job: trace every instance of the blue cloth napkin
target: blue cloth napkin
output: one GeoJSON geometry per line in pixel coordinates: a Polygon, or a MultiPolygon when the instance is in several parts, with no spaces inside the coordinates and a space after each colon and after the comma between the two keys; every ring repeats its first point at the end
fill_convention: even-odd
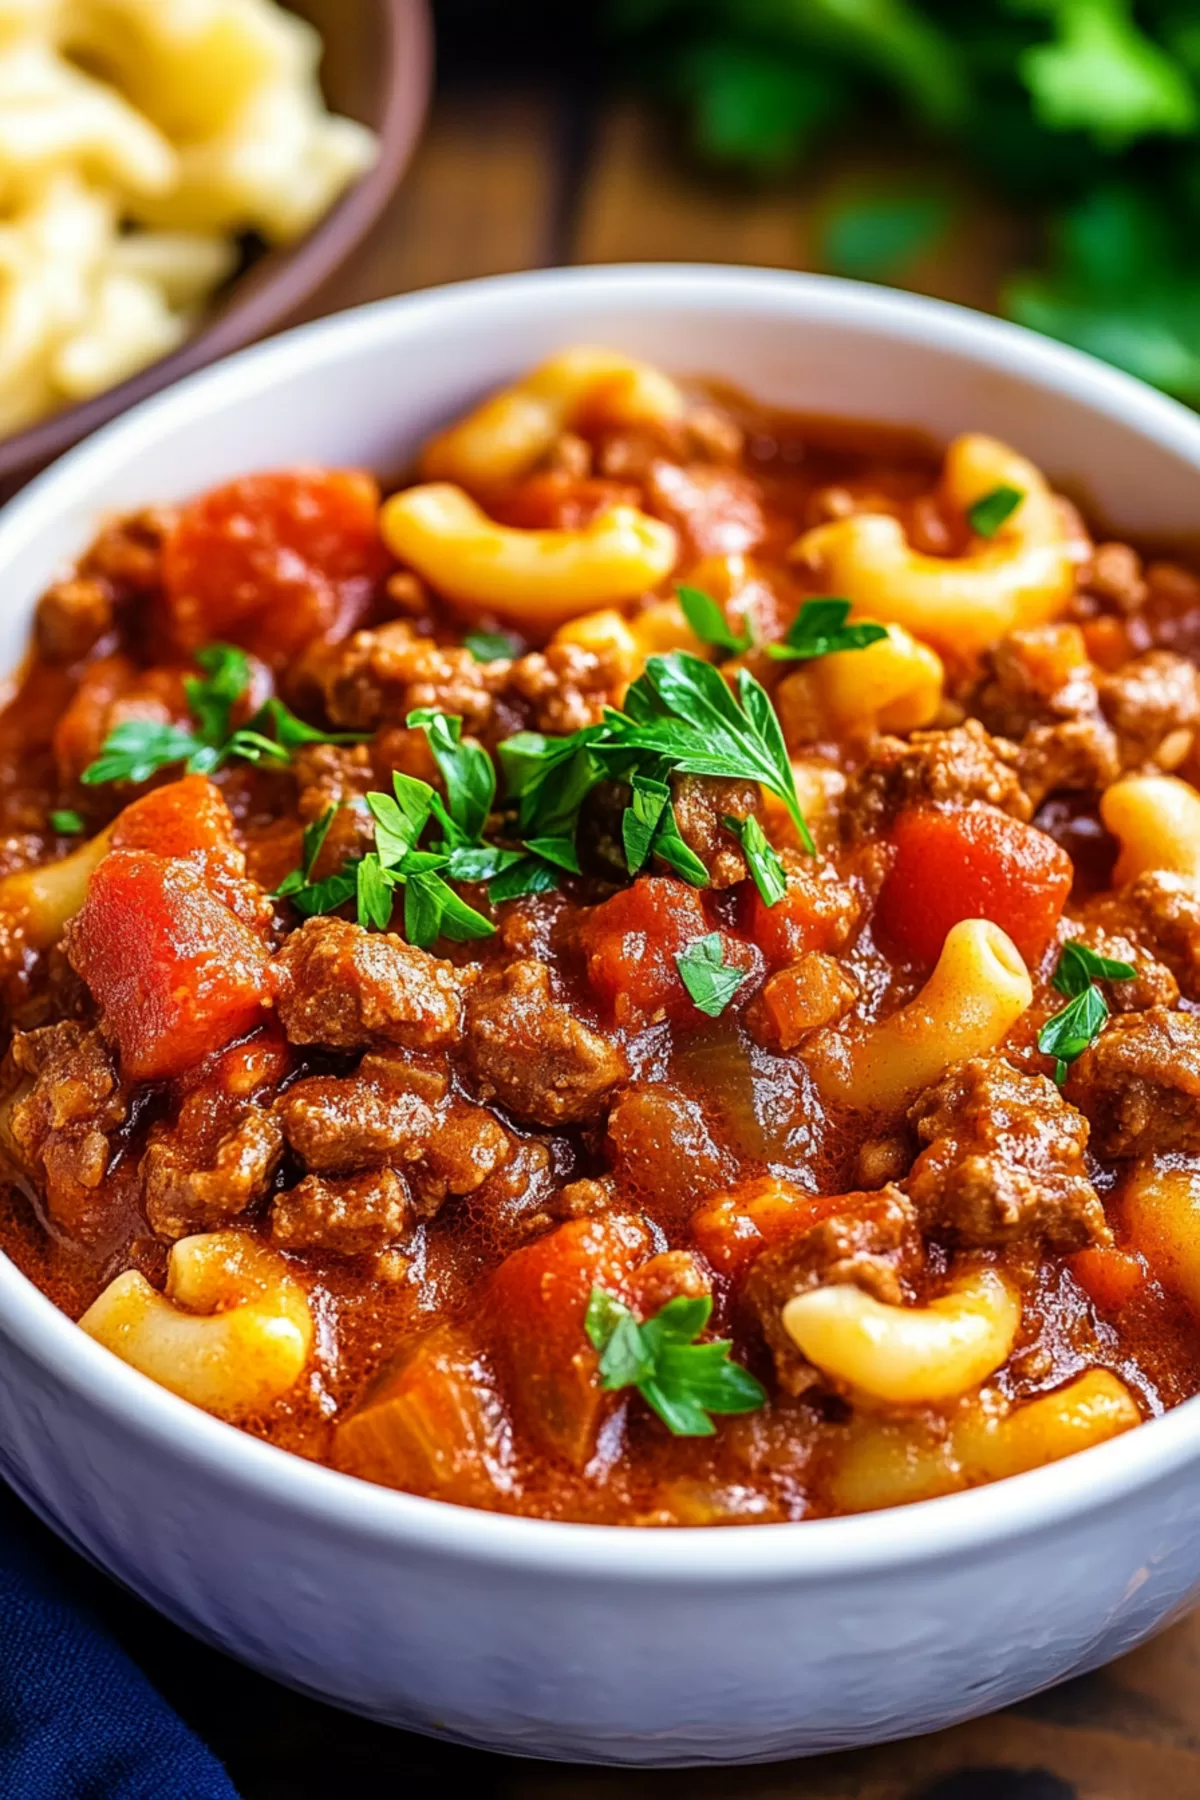
{"type": "Polygon", "coordinates": [[[220,1763],[155,1690],[86,1606],[76,1603],[42,1546],[42,1529],[0,1483],[0,1795],[3,1800],[239,1800],[220,1763]]]}

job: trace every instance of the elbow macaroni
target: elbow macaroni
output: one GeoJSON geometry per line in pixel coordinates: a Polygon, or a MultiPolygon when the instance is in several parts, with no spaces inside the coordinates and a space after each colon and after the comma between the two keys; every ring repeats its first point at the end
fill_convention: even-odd
{"type": "Polygon", "coordinates": [[[924,986],[912,1001],[884,1021],[821,1034],[805,1059],[824,1099],[860,1110],[897,1110],[943,1074],[952,1062],[993,1052],[1032,1002],[1032,985],[1026,966],[1011,939],[994,923],[979,919],[958,922],[947,934],[940,957],[924,986]]]}
{"type": "Polygon", "coordinates": [[[823,1374],[856,1397],[897,1406],[934,1404],[956,1398],[976,1387],[1008,1359],[1020,1324],[1021,1306],[1015,1287],[997,1271],[986,1267],[954,1280],[946,1293],[923,1308],[886,1304],[851,1283],[815,1287],[791,1299],[782,1310],[782,1325],[796,1346],[823,1374]]]}
{"type": "Polygon", "coordinates": [[[485,400],[475,411],[434,438],[422,454],[422,472],[429,480],[453,482],[469,489],[485,489],[513,480],[527,472],[551,449],[558,436],[591,414],[625,424],[672,423],[683,416],[684,401],[676,385],[657,370],[624,354],[600,347],[580,346],[561,351],[513,386],[485,400]]]}
{"type": "Polygon", "coordinates": [[[80,1320],[81,1329],[130,1365],[193,1404],[226,1419],[240,1418],[268,1404],[295,1385],[311,1353],[314,1331],[308,1300],[282,1259],[243,1232],[227,1231],[182,1238],[170,1250],[165,1294],[157,1292],[139,1272],[130,1269],[113,1280],[80,1320]]]}
{"type": "Polygon", "coordinates": [[[942,487],[948,503],[961,512],[1000,484],[1020,489],[1025,498],[992,539],[977,541],[963,557],[935,557],[916,551],[907,542],[900,521],[887,514],[856,514],[806,531],[790,554],[819,570],[827,591],[850,597],[856,616],[898,624],[946,655],[960,660],[975,655],[1008,631],[1054,618],[1074,589],[1074,568],[1068,543],[1048,484],[1034,465],[992,438],[970,433],[953,440],[946,453],[942,487]]]}
{"type": "Polygon", "coordinates": [[[627,601],[656,586],[671,572],[678,551],[674,529],[628,505],[615,505],[578,530],[529,530],[503,526],[490,519],[466,493],[451,484],[436,483],[403,490],[384,503],[380,520],[383,539],[394,554],[454,605],[467,612],[494,614],[534,632],[545,632],[605,602],[627,601]]]}
{"type": "Polygon", "coordinates": [[[947,1420],[858,1418],[851,1422],[836,1455],[832,1486],[833,1497],[839,1508],[852,1513],[923,1500],[1040,1467],[1106,1441],[1140,1424],[1140,1412],[1127,1387],[1107,1370],[1091,1370],[1060,1389],[1009,1410],[996,1394],[973,1395],[956,1414],[947,1420]]]}
{"type": "Polygon", "coordinates": [[[282,242],[306,231],[374,156],[374,139],[361,125],[326,114],[315,74],[321,43],[310,27],[269,0],[61,0],[61,4],[24,12],[0,40],[0,432],[13,432],[62,404],[89,397],[175,348],[195,325],[200,307],[238,265],[236,234],[253,229],[282,242]]]}
{"type": "Polygon", "coordinates": [[[1136,1169],[1126,1185],[1123,1198],[1124,1216],[1134,1247],[1144,1255],[1158,1281],[1181,1296],[1192,1310],[1200,1314],[1200,1165],[1149,1162],[1136,1169]]]}
{"type": "Polygon", "coordinates": [[[1200,879],[1200,794],[1187,782],[1169,775],[1129,776],[1111,785],[1101,797],[1100,810],[1103,823],[1122,846],[1112,879],[1117,886],[1150,871],[1165,871],[1200,879]]]}
{"type": "Polygon", "coordinates": [[[802,666],[783,678],[774,696],[789,743],[793,744],[883,732],[906,732],[932,724],[941,708],[945,673],[940,657],[899,625],[888,625],[888,636],[858,650],[833,652],[802,666]]]}

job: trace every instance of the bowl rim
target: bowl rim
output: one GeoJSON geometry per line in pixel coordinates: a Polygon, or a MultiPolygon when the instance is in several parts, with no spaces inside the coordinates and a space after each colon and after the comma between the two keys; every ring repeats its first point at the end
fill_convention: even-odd
{"type": "Polygon", "coordinates": [[[279,265],[256,281],[253,268],[234,278],[226,300],[176,348],[91,397],[63,407],[0,440],[0,482],[15,480],[41,467],[156,392],[261,337],[304,305],[340,268],[366,236],[387,205],[414,152],[429,107],[433,77],[433,29],[429,0],[378,0],[386,47],[379,116],[372,126],[379,143],[379,156],[295,243],[277,246],[279,265]]]}
{"type": "MultiPolygon", "coordinates": [[[[795,1580],[818,1583],[965,1557],[1017,1537],[1044,1535],[1078,1514],[1117,1510],[1132,1493],[1168,1479],[1200,1454],[1200,1395],[1122,1436],[1037,1469],[956,1494],[846,1517],[739,1526],[733,1529],[591,1525],[487,1512],[379,1487],[259,1440],[176,1397],[95,1344],[0,1252],[0,1335],[26,1354],[52,1384],[141,1438],[181,1470],[190,1466],[285,1514],[386,1547],[397,1544],[482,1565],[641,1585],[713,1587],[795,1580]]],[[[74,506],[86,506],[89,487],[117,453],[133,453],[232,400],[269,392],[294,371],[336,366],[345,349],[393,354],[397,341],[424,329],[471,328],[480,315],[519,317],[529,302],[562,295],[564,323],[573,302],[639,303],[652,311],[719,307],[854,327],[889,337],[901,354],[906,344],[961,354],[994,371],[1033,380],[1153,439],[1200,469],[1200,418],[1128,375],[1020,327],[940,301],[831,277],[718,265],[646,264],[553,269],[491,277],[378,301],[286,332],[149,397],[38,476],[0,515],[0,566],[74,506]]]]}

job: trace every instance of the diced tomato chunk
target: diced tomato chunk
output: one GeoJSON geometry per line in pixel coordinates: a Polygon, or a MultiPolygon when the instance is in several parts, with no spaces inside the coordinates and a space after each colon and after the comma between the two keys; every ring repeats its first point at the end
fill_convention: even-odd
{"type": "Polygon", "coordinates": [[[1117,1312],[1133,1297],[1148,1279],[1148,1271],[1144,1260],[1137,1254],[1111,1246],[1090,1246],[1067,1257],[1067,1265],[1070,1273],[1102,1312],[1117,1312]]]}
{"type": "Polygon", "coordinates": [[[762,950],[769,963],[778,968],[791,963],[808,951],[833,951],[844,946],[858,917],[858,903],[851,889],[843,883],[831,862],[807,857],[789,868],[786,893],[772,906],[767,905],[752,882],[744,884],[741,899],[743,927],[750,940],[762,950]]]}
{"type": "MultiPolygon", "coordinates": [[[[676,956],[712,931],[700,894],[681,880],[663,876],[645,876],[603,903],[590,909],[579,928],[578,939],[587,959],[588,976],[593,990],[608,1005],[618,1024],[635,1026],[667,1018],[693,1023],[700,1017],[679,973],[676,956]]],[[[723,938],[723,960],[728,964],[750,969],[754,959],[749,947],[727,934],[723,938]]]]}
{"type": "Polygon", "coordinates": [[[188,653],[213,640],[235,641],[279,668],[315,638],[337,637],[354,628],[389,563],[378,530],[379,490],[372,476],[359,471],[311,469],[245,476],[199,497],[183,508],[164,542],[162,567],[168,614],[175,641],[188,653]]]}
{"type": "Polygon", "coordinates": [[[871,1196],[860,1194],[821,1197],[804,1191],[791,1182],[768,1175],[711,1200],[694,1213],[690,1223],[694,1241],[718,1273],[739,1277],[762,1251],[799,1235],[811,1226],[836,1213],[853,1209],[871,1196]]]}
{"type": "Polygon", "coordinates": [[[965,919],[986,918],[1007,932],[1029,965],[1035,967],[1052,938],[1073,880],[1072,859],[1046,833],[990,807],[978,806],[944,811],[914,809],[899,816],[892,834],[894,858],[878,899],[874,921],[882,937],[908,957],[925,964],[935,963],[950,927],[965,919]]]}
{"type": "Polygon", "coordinates": [[[112,849],[151,851],[161,856],[185,858],[201,867],[209,878],[237,878],[245,875],[245,859],[235,839],[233,818],[219,790],[206,776],[193,774],[142,795],[119,814],[113,826],[110,841],[112,849]]]}
{"type": "Polygon", "coordinates": [[[510,1255],[495,1274],[489,1287],[485,1315],[491,1321],[498,1360],[514,1412],[541,1446],[581,1469],[592,1456],[605,1400],[598,1376],[598,1359],[584,1328],[591,1288],[599,1286],[623,1299],[632,1270],[649,1254],[649,1238],[640,1221],[630,1217],[614,1216],[568,1222],[533,1244],[510,1255]]]}
{"type": "Polygon", "coordinates": [[[249,1032],[263,1020],[267,1007],[266,950],[260,940],[209,889],[199,871],[185,861],[141,851],[115,850],[105,857],[91,878],[87,898],[70,931],[69,959],[90,988],[118,1041],[123,1073],[133,1081],[168,1079],[249,1032]]]}

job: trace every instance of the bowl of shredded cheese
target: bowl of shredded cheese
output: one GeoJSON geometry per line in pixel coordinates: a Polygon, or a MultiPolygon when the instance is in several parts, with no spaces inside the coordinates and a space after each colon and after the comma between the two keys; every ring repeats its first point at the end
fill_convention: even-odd
{"type": "Polygon", "coordinates": [[[9,489],[87,433],[151,392],[288,320],[339,267],[378,217],[403,172],[423,122],[431,75],[431,32],[426,0],[298,0],[284,7],[275,0],[0,0],[0,489],[9,489]]]}

